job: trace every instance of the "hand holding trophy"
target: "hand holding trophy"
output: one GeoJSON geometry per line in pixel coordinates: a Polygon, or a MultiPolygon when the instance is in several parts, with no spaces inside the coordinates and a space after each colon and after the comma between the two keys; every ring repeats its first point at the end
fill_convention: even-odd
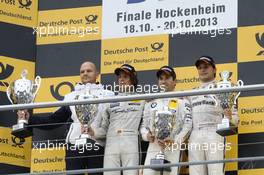
{"type": "MultiPolygon", "coordinates": [[[[236,124],[233,124],[230,120],[232,117],[232,111],[237,105],[237,100],[240,94],[240,92],[228,92],[224,93],[220,93],[215,95],[216,99],[214,97],[215,101],[217,107],[220,101],[220,106],[221,106],[224,112],[223,111],[223,116],[222,123],[217,125],[217,131],[216,131],[219,135],[224,136],[232,135],[237,133],[237,128],[236,124]]],[[[218,88],[227,88],[237,86],[239,87],[244,85],[243,81],[242,80],[238,80],[236,84],[233,84],[230,80],[231,75],[232,77],[232,72],[226,71],[224,71],[220,73],[221,81],[218,82],[215,87],[218,88]]],[[[213,85],[212,85],[208,88],[213,88],[213,85]]]]}
{"type": "MultiPolygon", "coordinates": [[[[41,82],[41,78],[37,75],[34,82],[30,80],[27,79],[27,70],[23,70],[21,74],[21,79],[19,79],[11,83],[7,89],[6,93],[9,100],[12,104],[22,104],[33,103],[40,86],[41,82]]],[[[25,110],[21,110],[17,113],[21,115],[18,116],[18,121],[16,125],[13,125],[11,134],[17,137],[24,138],[28,137],[32,135],[32,131],[27,127],[28,119],[29,116],[27,111],[25,110]]]]}
{"type": "MultiPolygon", "coordinates": [[[[83,105],[76,105],[75,108],[76,114],[82,126],[82,130],[84,131],[79,137],[79,138],[75,140],[75,146],[83,146],[87,144],[88,142],[88,140],[95,142],[90,135],[85,131],[89,131],[92,123],[93,122],[98,110],[98,104],[85,104],[83,105]]],[[[75,100],[84,100],[88,99],[97,98],[96,96],[92,95],[91,95],[89,91],[84,91],[84,92],[76,96],[75,100]]]]}
{"type": "MultiPolygon", "coordinates": [[[[157,140],[161,140],[166,145],[171,145],[169,144],[173,143],[173,130],[175,129],[176,125],[176,117],[174,113],[168,109],[167,109],[160,111],[156,111],[154,118],[153,122],[154,120],[153,126],[154,130],[153,132],[157,140]]],[[[162,147],[159,153],[157,154],[155,158],[151,159],[150,164],[153,165],[161,165],[167,163],[171,163],[165,158],[164,149],[166,148],[162,147]]],[[[171,171],[171,168],[169,167],[167,168],[153,168],[154,170],[161,171],[171,171]]]]}

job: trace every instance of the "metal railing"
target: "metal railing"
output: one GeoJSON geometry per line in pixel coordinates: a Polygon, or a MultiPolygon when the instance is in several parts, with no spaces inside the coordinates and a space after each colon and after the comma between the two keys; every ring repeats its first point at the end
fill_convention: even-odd
{"type": "MultiPolygon", "coordinates": [[[[156,165],[143,165],[127,167],[109,168],[88,169],[76,170],[71,170],[60,172],[40,173],[30,173],[33,175],[48,175],[67,174],[76,174],[91,173],[95,173],[112,171],[116,171],[133,170],[145,169],[156,168],[176,167],[195,165],[214,164],[223,163],[242,162],[255,161],[259,161],[264,160],[264,156],[260,156],[258,157],[253,157],[237,158],[231,159],[217,160],[205,161],[185,162],[174,163],[170,164],[156,165]]],[[[21,173],[19,174],[12,174],[15,175],[25,175],[29,173],[21,173]]]]}
{"type": "Polygon", "coordinates": [[[214,94],[228,92],[238,92],[264,90],[264,84],[259,84],[255,85],[248,85],[240,87],[233,87],[222,89],[218,88],[212,89],[202,89],[196,90],[180,91],[170,92],[158,93],[144,94],[140,94],[125,96],[120,96],[104,98],[100,99],[76,100],[69,101],[47,102],[36,103],[26,104],[4,105],[0,106],[0,111],[15,110],[21,109],[42,108],[55,107],[64,106],[68,106],[84,104],[96,104],[103,103],[118,102],[134,100],[146,100],[162,98],[182,97],[189,96],[203,95],[210,94],[214,94]]]}

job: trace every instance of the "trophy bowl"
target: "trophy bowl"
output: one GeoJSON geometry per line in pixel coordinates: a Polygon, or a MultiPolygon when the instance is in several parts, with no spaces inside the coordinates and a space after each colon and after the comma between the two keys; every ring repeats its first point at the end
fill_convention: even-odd
{"type": "MultiPolygon", "coordinates": [[[[175,119],[175,115],[170,111],[169,110],[165,110],[163,111],[157,111],[154,117],[154,124],[153,122],[154,130],[153,134],[154,133],[156,138],[160,140],[163,140],[169,138],[170,142],[165,144],[171,144],[173,139],[173,131],[176,125],[175,119]]],[[[164,149],[161,149],[159,153],[153,158],[150,160],[150,164],[153,165],[160,165],[168,163],[170,163],[170,161],[166,160],[165,154],[164,153],[164,149]]],[[[168,167],[164,168],[152,168],[153,170],[158,171],[165,171],[169,172],[171,171],[171,167],[168,167]]]]}
{"type": "MultiPolygon", "coordinates": [[[[9,85],[6,92],[7,96],[9,100],[12,104],[22,104],[33,103],[40,86],[41,82],[41,78],[37,75],[34,81],[32,81],[27,79],[27,70],[23,70],[21,74],[21,79],[16,80],[9,85]]],[[[16,125],[13,125],[11,134],[17,137],[21,138],[25,138],[31,136],[32,136],[32,131],[28,126],[28,121],[25,119],[19,119],[16,125]]]]}
{"type": "MultiPolygon", "coordinates": [[[[78,119],[83,127],[89,128],[94,120],[95,117],[98,111],[98,104],[85,104],[83,105],[76,105],[75,108],[76,114],[78,119]]],[[[96,142],[90,135],[86,133],[82,133],[75,141],[75,146],[79,146],[80,147],[85,145],[88,143],[94,143],[96,142]]],[[[77,95],[75,99],[78,100],[85,100],[94,98],[98,98],[96,96],[92,95],[88,92],[89,93],[85,92],[84,93],[77,95]]]]}

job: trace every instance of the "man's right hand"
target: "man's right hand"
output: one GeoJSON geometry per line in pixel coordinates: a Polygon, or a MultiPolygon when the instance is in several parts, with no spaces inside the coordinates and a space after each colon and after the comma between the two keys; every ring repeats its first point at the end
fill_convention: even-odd
{"type": "Polygon", "coordinates": [[[90,127],[86,127],[82,125],[81,126],[81,133],[83,134],[87,134],[93,137],[94,135],[94,130],[90,127]]]}
{"type": "Polygon", "coordinates": [[[147,140],[151,143],[153,143],[155,139],[155,137],[150,131],[147,135],[147,140]]]}
{"type": "Polygon", "coordinates": [[[18,110],[17,115],[18,116],[18,120],[24,120],[28,121],[30,115],[28,111],[26,110],[18,110]]]}

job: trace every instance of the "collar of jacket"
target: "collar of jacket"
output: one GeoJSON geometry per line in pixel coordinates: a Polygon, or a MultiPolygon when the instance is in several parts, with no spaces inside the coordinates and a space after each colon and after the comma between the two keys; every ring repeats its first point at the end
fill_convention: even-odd
{"type": "Polygon", "coordinates": [[[93,90],[98,89],[98,90],[102,89],[103,91],[103,85],[99,84],[92,83],[82,84],[83,83],[78,83],[75,87],[75,91],[89,90],[93,90]]]}
{"type": "Polygon", "coordinates": [[[209,86],[211,84],[216,84],[216,80],[215,79],[209,82],[203,83],[200,84],[200,88],[205,88],[209,86]]]}

